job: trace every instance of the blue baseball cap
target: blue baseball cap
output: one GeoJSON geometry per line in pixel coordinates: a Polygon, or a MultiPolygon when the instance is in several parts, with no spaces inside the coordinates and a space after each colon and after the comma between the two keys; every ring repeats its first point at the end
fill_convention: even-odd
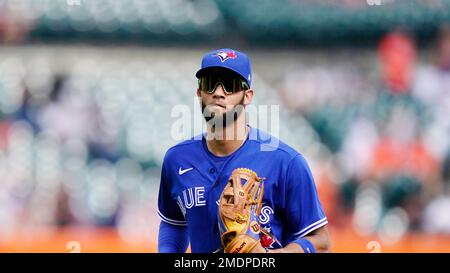
{"type": "Polygon", "coordinates": [[[208,53],[204,55],[202,61],[201,65],[201,69],[196,72],[196,77],[199,78],[207,71],[213,68],[224,68],[232,71],[236,73],[241,77],[251,86],[252,77],[251,66],[250,60],[247,55],[241,52],[228,48],[223,48],[208,53]]]}

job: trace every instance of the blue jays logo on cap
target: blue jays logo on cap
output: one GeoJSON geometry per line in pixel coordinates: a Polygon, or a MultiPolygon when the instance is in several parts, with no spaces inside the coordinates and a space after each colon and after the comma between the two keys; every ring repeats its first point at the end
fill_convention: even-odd
{"type": "Polygon", "coordinates": [[[241,52],[228,48],[223,48],[208,53],[203,56],[201,65],[201,69],[196,72],[196,77],[199,78],[212,68],[223,68],[231,71],[239,75],[243,79],[251,86],[252,76],[252,72],[250,60],[247,55],[241,52]]]}
{"type": "Polygon", "coordinates": [[[221,51],[215,54],[215,56],[219,57],[221,60],[223,62],[231,58],[231,59],[235,59],[237,56],[235,52],[233,51],[221,51]]]}

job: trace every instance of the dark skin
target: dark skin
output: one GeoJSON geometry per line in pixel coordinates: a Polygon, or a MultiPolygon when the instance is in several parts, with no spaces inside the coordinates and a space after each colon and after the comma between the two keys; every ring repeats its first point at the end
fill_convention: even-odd
{"type": "MultiPolygon", "coordinates": [[[[216,131],[207,124],[207,146],[210,152],[218,156],[225,156],[231,154],[241,146],[245,140],[248,133],[244,114],[240,114],[233,123],[226,127],[220,132],[216,131]],[[217,135],[222,138],[217,139],[217,135]],[[229,135],[234,137],[228,138],[229,135]],[[227,134],[230,132],[235,134],[227,134]]],[[[217,115],[222,115],[237,105],[241,103],[244,107],[252,102],[254,91],[250,89],[230,94],[226,94],[223,89],[222,85],[218,85],[214,93],[210,94],[197,88],[197,95],[201,102],[207,107],[209,111],[213,112],[217,115]]],[[[331,247],[329,231],[326,225],[313,231],[304,237],[310,241],[318,253],[324,253],[331,252],[331,247]]],[[[268,251],[271,253],[305,253],[298,243],[290,243],[283,248],[275,249],[268,251]]],[[[253,249],[252,253],[266,253],[265,249],[259,244],[253,249]]]]}
{"type": "MultiPolygon", "coordinates": [[[[209,123],[207,123],[207,146],[210,151],[217,156],[225,156],[231,154],[241,146],[246,138],[247,134],[245,119],[245,115],[241,114],[233,123],[223,129],[223,131],[218,131],[211,127],[209,123]],[[231,138],[226,136],[235,136],[231,138]]],[[[218,85],[214,93],[213,94],[209,94],[198,89],[197,91],[197,95],[201,101],[208,109],[211,112],[218,116],[221,116],[238,104],[242,102],[244,106],[249,104],[252,100],[253,96],[253,90],[251,89],[246,90],[227,95],[224,91],[221,85],[218,85]]]]}
{"type": "MultiPolygon", "coordinates": [[[[309,240],[315,248],[317,253],[331,253],[331,245],[329,231],[326,225],[313,231],[306,236],[304,238],[309,240]]],[[[283,248],[277,249],[269,250],[269,253],[304,253],[303,249],[301,248],[299,244],[295,243],[290,243],[283,248]]],[[[261,250],[257,251],[261,253],[261,250]]]]}

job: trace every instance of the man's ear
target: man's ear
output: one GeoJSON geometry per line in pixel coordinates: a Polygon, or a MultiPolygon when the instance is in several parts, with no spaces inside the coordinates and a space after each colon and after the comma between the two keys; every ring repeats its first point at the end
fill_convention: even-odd
{"type": "Polygon", "coordinates": [[[245,91],[244,96],[244,105],[248,105],[251,104],[254,94],[254,93],[253,89],[249,89],[245,91]]]}

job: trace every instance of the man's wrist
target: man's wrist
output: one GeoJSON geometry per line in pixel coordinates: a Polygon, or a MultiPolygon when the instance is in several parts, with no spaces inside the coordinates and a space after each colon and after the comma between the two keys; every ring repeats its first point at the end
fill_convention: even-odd
{"type": "Polygon", "coordinates": [[[308,239],[304,238],[300,238],[294,241],[293,242],[299,245],[303,249],[304,253],[316,253],[316,250],[314,246],[308,239]]]}

